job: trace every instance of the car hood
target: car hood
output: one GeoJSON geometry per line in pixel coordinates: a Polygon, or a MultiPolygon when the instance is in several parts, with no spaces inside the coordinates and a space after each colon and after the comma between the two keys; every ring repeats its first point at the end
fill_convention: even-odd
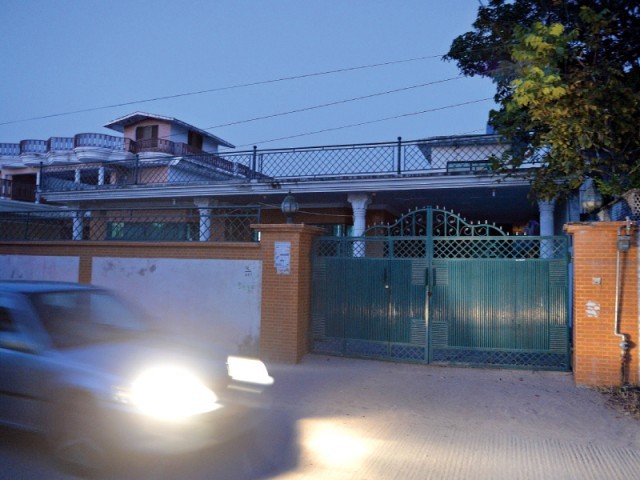
{"type": "Polygon", "coordinates": [[[159,366],[178,366],[187,368],[203,379],[213,380],[227,377],[226,362],[226,353],[219,348],[213,347],[204,352],[201,348],[187,344],[182,344],[159,338],[151,337],[98,343],[57,351],[57,359],[68,367],[103,376],[107,376],[122,379],[132,379],[148,368],[159,366]]]}

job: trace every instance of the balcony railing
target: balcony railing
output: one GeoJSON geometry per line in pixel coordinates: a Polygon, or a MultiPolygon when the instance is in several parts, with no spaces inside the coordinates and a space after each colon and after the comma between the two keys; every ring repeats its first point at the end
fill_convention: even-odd
{"type": "Polygon", "coordinates": [[[251,225],[260,223],[260,207],[235,207],[227,206],[195,209],[175,208],[151,209],[112,209],[11,212],[0,212],[0,241],[135,241],[158,242],[257,242],[257,236],[251,225]]]}
{"type": "MultiPolygon", "coordinates": [[[[254,150],[219,154],[183,155],[169,158],[165,157],[145,158],[115,162],[99,162],[68,165],[43,166],[41,174],[43,191],[88,190],[98,188],[121,188],[131,185],[198,184],[221,182],[236,179],[267,181],[294,179],[302,180],[368,178],[409,176],[452,175],[468,174],[483,175],[491,173],[491,159],[503,155],[509,148],[498,136],[477,135],[472,136],[436,138],[417,141],[352,145],[327,146],[287,149],[254,150]]],[[[156,148],[162,152],[163,144],[154,139],[157,143],[144,144],[148,148],[156,148]]]]}
{"type": "Polygon", "coordinates": [[[18,156],[20,153],[20,144],[10,143],[0,143],[0,156],[18,156]]]}
{"type": "Polygon", "coordinates": [[[0,156],[18,156],[22,154],[44,154],[56,152],[72,151],[76,148],[100,148],[120,152],[140,153],[145,152],[155,152],[178,156],[182,155],[203,154],[203,151],[186,144],[158,138],[135,141],[128,138],[121,137],[98,133],[82,133],[71,137],[52,137],[47,140],[24,140],[17,144],[9,143],[0,143],[0,156]]]}
{"type": "Polygon", "coordinates": [[[22,140],[19,144],[21,154],[41,154],[47,152],[47,141],[43,140],[22,140]]]}
{"type": "Polygon", "coordinates": [[[96,133],[83,133],[77,134],[73,137],[73,148],[91,147],[92,148],[102,148],[117,151],[130,151],[127,147],[129,142],[128,143],[124,137],[120,137],[96,133]]]}

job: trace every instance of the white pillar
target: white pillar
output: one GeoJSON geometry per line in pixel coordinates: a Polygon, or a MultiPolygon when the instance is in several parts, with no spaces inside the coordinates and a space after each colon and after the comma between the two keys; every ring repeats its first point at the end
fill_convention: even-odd
{"type": "Polygon", "coordinates": [[[539,199],[538,204],[540,215],[540,236],[550,236],[554,235],[554,218],[555,200],[545,201],[539,199]]]}
{"type": "MultiPolygon", "coordinates": [[[[555,200],[539,200],[538,205],[540,213],[540,236],[553,236],[555,232],[554,225],[554,218],[555,200]]],[[[549,240],[542,240],[540,246],[541,250],[540,254],[541,258],[549,258],[553,257],[553,242],[549,240]]]]}
{"type": "Polygon", "coordinates": [[[41,168],[37,170],[36,175],[36,194],[35,203],[39,204],[40,202],[41,182],[41,168]]]}
{"type": "Polygon", "coordinates": [[[73,213],[72,237],[73,241],[83,240],[83,211],[76,210],[73,213]]]}
{"type": "Polygon", "coordinates": [[[366,227],[366,214],[367,208],[370,203],[370,197],[366,194],[348,194],[348,200],[352,205],[354,226],[352,235],[357,237],[362,235],[366,227]]]}
{"type": "MultiPolygon", "coordinates": [[[[353,214],[353,221],[354,225],[353,230],[353,236],[358,237],[362,236],[366,228],[366,214],[367,208],[371,201],[369,195],[365,194],[348,194],[348,201],[352,204],[353,214]]],[[[354,242],[353,247],[353,256],[357,257],[361,257],[365,255],[365,246],[364,242],[354,242]]]]}
{"type": "Polygon", "coordinates": [[[102,186],[105,182],[105,169],[102,165],[98,170],[98,185],[102,186]]]}
{"type": "Polygon", "coordinates": [[[199,211],[199,241],[204,242],[209,241],[211,237],[210,210],[210,200],[206,198],[194,198],[194,204],[198,207],[199,211]]]}
{"type": "Polygon", "coordinates": [[[81,170],[79,169],[75,169],[74,176],[74,182],[78,184],[81,182],[81,170]]]}

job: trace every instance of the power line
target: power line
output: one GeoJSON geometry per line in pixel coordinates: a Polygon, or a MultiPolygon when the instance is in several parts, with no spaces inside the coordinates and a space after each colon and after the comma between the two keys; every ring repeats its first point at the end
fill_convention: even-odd
{"type": "Polygon", "coordinates": [[[336,101],[282,112],[256,117],[249,119],[231,122],[217,125],[205,128],[202,130],[208,130],[241,124],[293,114],[347,103],[376,97],[423,87],[465,78],[467,78],[461,75],[459,76],[425,83],[386,91],[336,101]]]}
{"type": "Polygon", "coordinates": [[[238,146],[238,148],[247,147],[260,144],[271,143],[277,141],[285,140],[334,131],[382,122],[395,119],[424,114],[467,105],[493,100],[493,97],[488,97],[486,98],[480,99],[451,105],[414,112],[374,120],[351,124],[314,131],[289,136],[249,143],[238,146]]]}
{"type": "Polygon", "coordinates": [[[386,66],[438,58],[443,55],[433,55],[371,64],[324,71],[304,74],[246,83],[195,91],[125,102],[103,106],[93,107],[71,111],[39,116],[31,117],[23,119],[0,122],[0,126],[30,121],[54,118],[64,116],[132,105],[146,103],[183,97],[230,90],[294,80],[328,75],[366,69],[376,68],[386,66]]]}

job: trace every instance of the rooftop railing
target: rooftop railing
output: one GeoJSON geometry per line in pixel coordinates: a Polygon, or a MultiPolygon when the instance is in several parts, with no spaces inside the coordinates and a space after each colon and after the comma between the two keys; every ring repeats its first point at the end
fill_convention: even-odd
{"type": "Polygon", "coordinates": [[[0,156],[18,156],[22,154],[44,154],[56,152],[72,151],[76,148],[98,148],[121,152],[139,153],[146,152],[156,152],[177,155],[201,154],[205,152],[183,143],[158,138],[154,139],[147,139],[135,141],[128,138],[98,133],[81,133],[71,137],[52,137],[47,140],[23,140],[19,143],[0,143],[0,156]]]}
{"type": "Polygon", "coordinates": [[[135,241],[160,242],[257,242],[257,235],[250,225],[260,223],[260,207],[244,207],[227,206],[206,208],[116,209],[73,210],[14,212],[0,212],[0,241],[135,241]]]}
{"type": "Polygon", "coordinates": [[[301,148],[240,151],[216,154],[184,155],[169,158],[159,156],[155,158],[146,157],[122,162],[97,162],[68,165],[43,166],[41,174],[41,191],[85,190],[99,188],[120,188],[133,185],[197,184],[223,182],[233,179],[244,179],[248,181],[272,181],[282,179],[339,179],[346,178],[472,174],[486,174],[491,172],[491,159],[503,155],[509,147],[496,135],[475,135],[476,136],[441,137],[416,141],[350,145],[324,146],[301,148]]]}
{"type": "Polygon", "coordinates": [[[35,154],[47,153],[47,141],[43,140],[23,140],[19,143],[20,153],[35,154]]]}

